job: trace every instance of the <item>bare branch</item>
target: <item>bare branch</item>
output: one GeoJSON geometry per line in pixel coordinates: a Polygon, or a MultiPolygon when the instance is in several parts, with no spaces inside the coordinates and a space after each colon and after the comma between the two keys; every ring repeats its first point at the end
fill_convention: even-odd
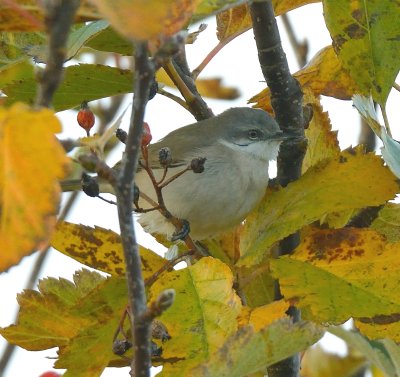
{"type": "Polygon", "coordinates": [[[66,47],[69,31],[80,2],[79,0],[67,0],[53,1],[48,0],[43,1],[46,14],[45,17],[45,22],[49,36],[49,49],[47,61],[45,69],[40,73],[38,78],[39,82],[39,86],[35,104],[39,107],[50,107],[52,102],[53,96],[62,79],[63,66],[66,56],[66,47]]]}
{"type": "MultiPolygon", "coordinates": [[[[277,122],[285,133],[295,137],[282,144],[278,160],[278,181],[284,187],[290,182],[299,178],[301,174],[301,167],[306,149],[306,142],[304,136],[304,124],[302,102],[302,93],[299,83],[291,76],[285,54],[283,50],[271,0],[265,1],[254,1],[250,3],[250,10],[255,38],[257,46],[260,64],[264,77],[271,91],[271,104],[274,110],[277,122]]],[[[268,368],[268,376],[273,377],[298,377],[300,365],[299,355],[295,355],[268,368]]],[[[299,234],[294,234],[281,241],[278,253],[280,255],[291,253],[299,242],[299,234]]],[[[287,311],[296,323],[300,318],[300,311],[293,306],[287,311]]],[[[275,299],[282,298],[278,283],[276,283],[275,299]]]]}
{"type": "Polygon", "coordinates": [[[139,159],[142,132],[145,109],[148,99],[150,85],[154,75],[154,66],[148,57],[147,42],[138,42],[135,46],[135,81],[134,96],[130,126],[126,142],[126,146],[121,165],[121,170],[114,187],[116,192],[118,213],[121,233],[121,238],[124,251],[129,298],[129,304],[133,314],[131,324],[134,348],[134,357],[132,361],[132,372],[137,377],[149,377],[151,365],[151,346],[150,342],[151,330],[151,321],[146,320],[147,305],[144,281],[142,276],[140,256],[133,225],[132,209],[133,195],[133,181],[139,159]]]}
{"type": "Polygon", "coordinates": [[[198,92],[195,83],[188,66],[185,51],[183,45],[179,52],[175,54],[171,60],[164,65],[164,68],[184,98],[188,106],[190,111],[198,121],[209,118],[213,116],[212,112],[198,92]]]}
{"type": "Polygon", "coordinates": [[[308,41],[304,40],[301,42],[298,41],[289,18],[287,14],[282,14],[281,18],[284,25],[290,42],[295,53],[296,58],[299,66],[301,69],[307,63],[308,47],[308,41]]]}

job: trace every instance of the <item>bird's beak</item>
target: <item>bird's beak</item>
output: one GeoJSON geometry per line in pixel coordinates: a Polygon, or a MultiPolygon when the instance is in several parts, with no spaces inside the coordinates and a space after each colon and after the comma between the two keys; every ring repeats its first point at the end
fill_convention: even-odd
{"type": "Polygon", "coordinates": [[[269,136],[269,140],[283,141],[290,140],[298,139],[299,138],[293,135],[286,134],[282,131],[279,131],[273,135],[269,136]]]}
{"type": "Polygon", "coordinates": [[[279,131],[272,135],[269,135],[268,138],[270,140],[283,141],[289,139],[287,138],[291,138],[289,136],[284,134],[283,131],[279,131]]]}

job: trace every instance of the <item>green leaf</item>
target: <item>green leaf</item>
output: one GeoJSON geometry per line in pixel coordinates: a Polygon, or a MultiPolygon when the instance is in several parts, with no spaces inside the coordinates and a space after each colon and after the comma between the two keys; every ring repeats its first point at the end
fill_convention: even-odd
{"type": "Polygon", "coordinates": [[[400,204],[396,203],[387,203],[384,208],[380,211],[378,216],[371,225],[371,228],[375,230],[386,237],[389,242],[393,242],[400,241],[400,204]]]}
{"type": "Polygon", "coordinates": [[[20,310],[17,324],[0,330],[1,335],[5,337],[10,343],[19,345],[19,346],[28,350],[40,350],[67,345],[69,340],[78,334],[81,329],[90,324],[90,320],[87,317],[74,315],[71,310],[89,291],[96,288],[105,279],[97,273],[86,270],[75,272],[74,279],[74,283],[62,278],[58,280],[54,278],[50,278],[44,279],[39,282],[39,292],[34,290],[27,290],[17,296],[17,299],[20,306],[20,310]]]}
{"type": "Polygon", "coordinates": [[[160,318],[161,322],[167,327],[171,339],[163,344],[163,357],[166,361],[163,367],[162,376],[188,376],[188,370],[203,362],[215,352],[222,345],[226,338],[237,330],[237,317],[241,309],[240,300],[233,289],[233,275],[229,268],[221,262],[211,257],[207,257],[202,259],[194,265],[184,269],[164,274],[163,278],[155,282],[150,291],[151,297],[156,298],[165,289],[175,289],[176,297],[173,304],[160,318]]]}
{"type": "Polygon", "coordinates": [[[218,351],[212,354],[209,361],[193,370],[188,375],[192,377],[214,376],[223,377],[246,377],[253,373],[265,371],[267,367],[292,355],[305,349],[319,340],[323,336],[323,331],[311,323],[304,321],[294,324],[288,319],[277,321],[257,333],[252,326],[243,327],[230,337],[218,351]]]}
{"type": "Polygon", "coordinates": [[[202,0],[197,7],[195,13],[192,18],[191,22],[196,22],[205,18],[213,14],[216,14],[227,10],[245,3],[247,0],[202,0]]]}
{"type": "Polygon", "coordinates": [[[107,27],[99,33],[85,43],[85,46],[99,51],[112,52],[120,54],[129,56],[133,54],[133,45],[131,42],[124,38],[111,27],[107,27]]]}
{"type": "Polygon", "coordinates": [[[14,63],[18,61],[23,60],[28,58],[27,50],[28,50],[34,46],[44,46],[47,42],[47,38],[45,33],[37,32],[22,32],[18,33],[8,32],[2,32],[0,35],[0,39],[2,42],[0,46],[0,67],[7,64],[14,63]]]}
{"type": "Polygon", "coordinates": [[[18,300],[21,307],[17,324],[4,329],[0,329],[0,333],[11,343],[16,344],[28,350],[43,350],[59,346],[59,357],[55,364],[56,368],[64,368],[68,370],[64,376],[85,377],[100,376],[103,370],[111,363],[121,363],[121,357],[113,355],[112,348],[113,338],[121,317],[127,305],[127,290],[125,278],[110,278],[106,279],[97,273],[86,270],[75,272],[73,283],[65,279],[50,278],[42,280],[39,284],[39,292],[32,290],[27,290],[18,296],[18,300]]]}
{"type": "MultiPolygon", "coordinates": [[[[85,44],[108,27],[108,22],[104,20],[92,22],[86,24],[74,25],[68,37],[67,43],[66,60],[67,61],[73,58],[85,44]]],[[[28,46],[25,46],[25,50],[28,55],[33,56],[36,62],[45,63],[47,60],[47,48],[46,39],[41,43],[28,46]]],[[[44,37],[46,35],[43,33],[44,37]]]]}
{"type": "Polygon", "coordinates": [[[241,257],[238,264],[249,266],[259,263],[266,255],[266,250],[279,240],[293,233],[304,226],[322,218],[326,214],[382,204],[394,197],[398,190],[396,178],[383,164],[381,158],[371,153],[363,154],[352,149],[342,153],[339,159],[325,160],[312,167],[297,181],[289,184],[286,188],[273,192],[268,192],[260,205],[248,216],[241,235],[241,257]]]}
{"type": "Polygon", "coordinates": [[[68,370],[63,376],[78,377],[87,377],[100,376],[103,370],[111,363],[121,363],[121,357],[115,355],[112,351],[113,339],[123,313],[126,309],[127,301],[127,293],[126,280],[121,278],[109,278],[93,290],[72,309],[74,315],[78,317],[83,316],[91,319],[90,324],[82,327],[77,335],[71,339],[65,347],[60,348],[59,357],[55,364],[55,368],[64,368],[68,370]]]}
{"type": "Polygon", "coordinates": [[[21,59],[9,64],[1,66],[0,71],[0,88],[3,88],[8,85],[14,82],[18,82],[18,81],[33,77],[34,74],[33,69],[33,65],[29,63],[28,59],[21,59]]]}
{"type": "MultiPolygon", "coordinates": [[[[53,104],[54,108],[59,111],[79,106],[85,100],[90,101],[119,94],[132,92],[133,88],[133,76],[131,71],[97,64],[81,64],[79,65],[70,66],[65,69],[64,80],[55,94],[53,104]]],[[[8,104],[18,101],[33,103],[36,95],[36,81],[33,75],[5,85],[3,89],[4,93],[8,96],[6,102],[8,104]]]]}
{"type": "Polygon", "coordinates": [[[338,56],[342,60],[343,64],[364,94],[368,96],[371,92],[373,98],[379,103],[385,105],[386,100],[400,67],[400,8],[397,1],[368,0],[323,0],[325,20],[333,41],[333,45],[338,56]]]}

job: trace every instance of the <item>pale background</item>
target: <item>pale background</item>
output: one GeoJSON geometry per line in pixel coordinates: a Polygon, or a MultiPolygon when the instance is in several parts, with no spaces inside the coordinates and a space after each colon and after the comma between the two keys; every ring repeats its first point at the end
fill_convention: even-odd
{"type": "MultiPolygon", "coordinates": [[[[216,114],[230,107],[245,106],[248,99],[265,87],[262,74],[258,62],[257,53],[252,31],[249,31],[232,42],[221,51],[204,70],[200,77],[223,77],[225,84],[239,88],[242,95],[237,101],[226,101],[206,100],[216,114]]],[[[321,4],[311,4],[291,12],[289,16],[299,39],[307,38],[309,45],[309,59],[320,49],[332,42],[323,20],[321,4]]],[[[37,254],[23,259],[19,265],[0,275],[1,308],[0,313],[0,326],[7,326],[13,323],[17,311],[16,294],[24,289],[37,254]]],[[[146,120],[150,125],[154,141],[176,128],[194,122],[193,117],[180,106],[158,94],[149,104],[146,111],[146,120]]],[[[329,98],[323,98],[324,109],[329,112],[333,128],[338,130],[341,149],[357,144],[360,120],[350,101],[341,101],[329,98]]],[[[67,219],[72,222],[91,226],[95,225],[119,231],[116,208],[99,200],[84,196],[77,204],[67,219]]],[[[37,377],[42,373],[52,369],[53,359],[56,355],[56,349],[38,352],[29,352],[19,348],[15,353],[9,368],[2,377],[37,377]]],[[[203,58],[217,43],[214,20],[205,20],[209,27],[200,36],[194,46],[187,46],[187,53],[191,69],[196,68],[203,58]]],[[[53,250],[44,267],[41,277],[63,277],[70,280],[75,270],[82,268],[77,262],[53,250]]],[[[84,136],[84,131],[76,124],[76,112],[67,111],[58,114],[63,124],[63,132],[61,138],[71,137],[76,138],[84,136]]],[[[394,138],[400,140],[397,112],[400,96],[398,92],[392,91],[388,103],[388,112],[394,138]]],[[[279,20],[282,42],[288,58],[291,72],[298,71],[298,66],[282,24],[279,20]]],[[[331,335],[323,338],[323,346],[333,352],[344,353],[345,348],[342,342],[331,335]]],[[[138,228],[139,242],[163,254],[162,249],[138,228]]],[[[128,369],[108,368],[102,375],[103,377],[118,376],[128,376],[128,369]]],[[[129,114],[126,114],[121,128],[128,129],[129,114]]],[[[114,162],[120,159],[120,150],[110,157],[114,162]]],[[[5,345],[4,338],[0,338],[0,355],[5,345]]]]}

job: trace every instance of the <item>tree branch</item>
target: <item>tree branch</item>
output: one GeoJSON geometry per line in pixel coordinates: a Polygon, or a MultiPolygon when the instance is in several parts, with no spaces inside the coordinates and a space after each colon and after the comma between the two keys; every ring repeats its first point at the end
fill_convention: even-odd
{"type": "Polygon", "coordinates": [[[294,51],[298,65],[301,69],[307,63],[308,47],[308,41],[304,40],[301,42],[298,41],[287,13],[282,14],[281,18],[284,25],[290,42],[294,51]]]}
{"type": "Polygon", "coordinates": [[[192,76],[187,63],[185,51],[183,46],[164,67],[164,68],[185,99],[189,109],[197,121],[203,120],[213,116],[212,112],[198,92],[195,83],[195,81],[192,76]]]}
{"type": "MultiPolygon", "coordinates": [[[[265,79],[271,91],[271,104],[274,110],[276,119],[282,130],[295,138],[282,143],[278,160],[278,181],[283,187],[290,182],[299,178],[301,174],[301,167],[306,149],[306,141],[304,135],[304,125],[302,103],[302,93],[299,83],[291,76],[286,57],[281,45],[280,37],[271,1],[254,1],[250,3],[250,10],[261,69],[265,79]]],[[[277,363],[268,368],[268,377],[297,377],[299,373],[300,362],[298,354],[277,363]]],[[[290,254],[299,243],[299,234],[294,234],[281,241],[277,255],[290,254]]],[[[294,307],[290,307],[288,312],[295,322],[300,319],[300,311],[294,307]]],[[[277,282],[276,289],[276,300],[282,297],[277,282]]]]}
{"type": "Polygon", "coordinates": [[[62,79],[63,66],[66,56],[66,49],[67,41],[71,25],[73,22],[76,11],[79,8],[80,0],[64,0],[56,1],[44,0],[44,8],[46,13],[45,18],[45,22],[49,36],[49,51],[45,69],[38,75],[39,85],[35,105],[39,107],[50,107],[52,102],[53,96],[62,79]]]}
{"type": "Polygon", "coordinates": [[[148,57],[147,42],[138,42],[135,46],[135,86],[131,120],[120,172],[114,186],[116,192],[118,213],[126,266],[129,298],[129,303],[133,314],[131,324],[134,348],[134,357],[132,361],[132,373],[137,377],[149,377],[151,365],[151,347],[150,343],[151,329],[151,321],[146,319],[147,305],[144,281],[142,276],[140,256],[133,225],[132,207],[133,197],[133,180],[138,165],[145,108],[148,100],[150,84],[154,75],[154,66],[148,57]]]}

